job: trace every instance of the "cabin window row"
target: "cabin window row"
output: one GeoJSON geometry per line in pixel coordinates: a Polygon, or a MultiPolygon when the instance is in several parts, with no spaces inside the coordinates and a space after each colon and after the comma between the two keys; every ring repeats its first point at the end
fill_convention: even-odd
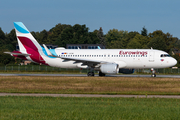
{"type": "Polygon", "coordinates": [[[60,55],[58,56],[65,57],[106,57],[106,55],[60,55]]]}
{"type": "MultiPolygon", "coordinates": [[[[65,57],[106,57],[106,55],[60,55],[58,56],[65,57]]],[[[147,57],[147,55],[111,55],[111,57],[147,57]]],[[[107,55],[107,57],[110,57],[110,55],[107,55]]]]}
{"type": "Polygon", "coordinates": [[[112,55],[112,57],[147,57],[147,55],[112,55]]]}

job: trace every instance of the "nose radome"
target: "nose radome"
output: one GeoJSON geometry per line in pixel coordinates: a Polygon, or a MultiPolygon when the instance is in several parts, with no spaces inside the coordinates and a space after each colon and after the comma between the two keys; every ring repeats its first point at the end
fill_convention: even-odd
{"type": "Polygon", "coordinates": [[[177,60],[173,58],[171,61],[172,66],[175,66],[177,64],[177,60]]]}

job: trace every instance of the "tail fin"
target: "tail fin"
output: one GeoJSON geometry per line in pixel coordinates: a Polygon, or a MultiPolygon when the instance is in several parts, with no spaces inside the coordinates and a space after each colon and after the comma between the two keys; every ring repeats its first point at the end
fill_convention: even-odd
{"type": "Polygon", "coordinates": [[[31,34],[22,22],[14,22],[14,25],[16,33],[17,38],[20,51],[21,52],[25,53],[29,51],[27,50],[32,50],[32,49],[36,51],[41,50],[42,50],[41,46],[39,44],[31,34]]]}
{"type": "Polygon", "coordinates": [[[29,56],[28,59],[34,62],[46,64],[44,60],[41,55],[43,54],[42,47],[40,45],[28,30],[22,22],[14,22],[14,25],[16,33],[18,43],[19,47],[21,53],[26,54],[30,55],[29,56]]]}

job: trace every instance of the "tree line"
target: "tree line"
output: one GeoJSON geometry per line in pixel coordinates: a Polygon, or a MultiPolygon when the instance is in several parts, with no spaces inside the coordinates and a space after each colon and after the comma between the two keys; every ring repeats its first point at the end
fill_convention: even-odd
{"type": "MultiPolygon", "coordinates": [[[[104,34],[102,27],[98,30],[94,30],[93,32],[89,32],[89,28],[85,25],[81,25],[77,24],[73,25],[61,24],[59,23],[54,27],[47,31],[48,30],[43,30],[39,32],[35,32],[33,31],[31,32],[32,34],[37,40],[40,44],[52,44],[57,45],[60,47],[66,47],[66,44],[101,44],[105,45],[107,49],[149,49],[152,47],[153,49],[157,49],[165,51],[174,57],[179,61],[179,56],[178,52],[180,48],[180,41],[177,37],[173,37],[170,33],[165,33],[164,34],[162,30],[157,30],[151,33],[148,33],[147,28],[143,27],[140,33],[136,31],[132,31],[130,32],[122,30],[114,29],[109,30],[108,33],[104,34]]],[[[18,59],[15,59],[9,55],[4,54],[3,52],[6,51],[14,51],[16,48],[17,41],[14,28],[9,32],[11,33],[4,33],[0,27],[0,64],[18,63],[18,59]]]]}

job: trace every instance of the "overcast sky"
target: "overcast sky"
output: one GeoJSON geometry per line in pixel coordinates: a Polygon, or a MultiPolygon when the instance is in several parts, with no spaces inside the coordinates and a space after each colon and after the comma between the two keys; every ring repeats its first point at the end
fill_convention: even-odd
{"type": "Polygon", "coordinates": [[[31,31],[35,31],[36,32],[44,30],[44,29],[49,30],[57,24],[59,23],[64,24],[68,24],[72,25],[78,24],[83,25],[84,23],[88,27],[90,32],[102,27],[105,35],[109,30],[114,28],[120,30],[125,30],[129,32],[132,31],[136,31],[140,32],[144,26],[148,31],[148,33],[152,32],[156,30],[161,30],[165,33],[169,32],[174,37],[178,37],[180,40],[180,0],[0,0],[0,26],[3,31],[9,33],[14,27],[12,22],[23,22],[27,28],[31,31]]]}

